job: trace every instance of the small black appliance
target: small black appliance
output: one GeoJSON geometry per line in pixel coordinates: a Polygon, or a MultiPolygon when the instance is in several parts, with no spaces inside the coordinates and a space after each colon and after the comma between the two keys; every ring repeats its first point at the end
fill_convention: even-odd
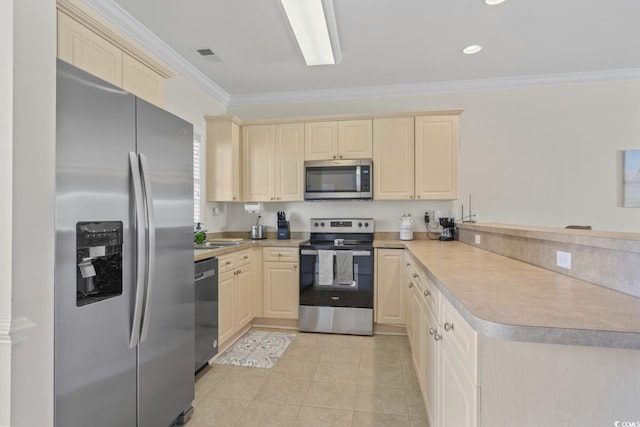
{"type": "Polygon", "coordinates": [[[451,241],[455,240],[455,218],[440,218],[439,221],[440,224],[443,229],[438,240],[443,241],[451,241]]]}

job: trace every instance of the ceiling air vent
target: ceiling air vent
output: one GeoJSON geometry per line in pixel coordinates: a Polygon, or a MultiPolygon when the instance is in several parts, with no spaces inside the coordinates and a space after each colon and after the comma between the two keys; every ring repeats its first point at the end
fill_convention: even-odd
{"type": "Polygon", "coordinates": [[[196,49],[196,52],[205,60],[209,62],[221,62],[221,58],[217,55],[211,49],[207,48],[202,48],[204,49],[196,49]]]}

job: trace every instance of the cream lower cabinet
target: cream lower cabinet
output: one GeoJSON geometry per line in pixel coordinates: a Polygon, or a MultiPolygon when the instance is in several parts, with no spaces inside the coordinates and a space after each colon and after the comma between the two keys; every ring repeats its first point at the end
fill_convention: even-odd
{"type": "Polygon", "coordinates": [[[478,425],[480,388],[478,372],[478,334],[462,317],[433,284],[426,271],[419,267],[413,258],[409,256],[405,259],[406,280],[410,283],[406,286],[411,288],[410,317],[407,317],[408,331],[412,351],[413,361],[418,377],[426,409],[429,425],[436,427],[474,427],[478,425]]]}
{"type": "Polygon", "coordinates": [[[255,264],[252,255],[252,250],[248,249],[234,253],[220,256],[218,261],[219,269],[219,335],[218,340],[222,345],[236,333],[250,323],[253,318],[253,303],[254,283],[256,279],[254,272],[255,264]]]}
{"type": "Polygon", "coordinates": [[[241,187],[241,159],[240,126],[239,120],[232,116],[206,116],[206,197],[207,201],[236,202],[242,200],[241,187]]]}
{"type": "Polygon", "coordinates": [[[267,247],[263,249],[263,316],[267,318],[290,319],[298,319],[299,295],[299,287],[298,248],[267,247]]]}
{"type": "Polygon", "coordinates": [[[376,266],[375,285],[374,293],[376,296],[375,318],[377,324],[405,324],[405,292],[400,283],[400,279],[404,260],[404,250],[400,249],[376,249],[374,262],[376,266]]]}
{"type": "Polygon", "coordinates": [[[302,201],[304,197],[304,126],[301,122],[292,124],[260,125],[250,125],[242,127],[242,142],[243,196],[245,201],[302,201]]]}

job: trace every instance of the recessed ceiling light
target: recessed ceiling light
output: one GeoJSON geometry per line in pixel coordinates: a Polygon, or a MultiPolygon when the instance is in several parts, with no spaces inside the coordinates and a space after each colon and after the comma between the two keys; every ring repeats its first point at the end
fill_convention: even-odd
{"type": "Polygon", "coordinates": [[[497,5],[502,3],[506,0],[485,0],[485,3],[488,5],[497,5]]]}
{"type": "Polygon", "coordinates": [[[471,45],[466,47],[461,51],[465,54],[469,54],[468,55],[477,53],[481,51],[482,49],[483,48],[479,45],[471,45]]]}

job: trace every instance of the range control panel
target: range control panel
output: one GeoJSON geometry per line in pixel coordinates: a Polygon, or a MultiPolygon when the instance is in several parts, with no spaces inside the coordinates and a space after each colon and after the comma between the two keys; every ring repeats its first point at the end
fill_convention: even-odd
{"type": "Polygon", "coordinates": [[[371,218],[310,218],[310,233],[374,233],[374,220],[371,218]]]}

